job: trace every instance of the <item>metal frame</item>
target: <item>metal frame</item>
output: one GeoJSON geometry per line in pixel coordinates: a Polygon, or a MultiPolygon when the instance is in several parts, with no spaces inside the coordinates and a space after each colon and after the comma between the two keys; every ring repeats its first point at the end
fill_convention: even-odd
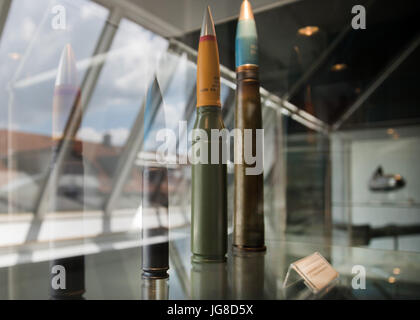
{"type": "Polygon", "coordinates": [[[2,4],[0,6],[0,41],[1,41],[4,28],[6,24],[7,19],[12,2],[12,0],[2,0],[2,4]]]}
{"type": "MultiPolygon", "coordinates": [[[[327,134],[330,132],[330,126],[324,122],[305,111],[292,104],[292,103],[273,94],[261,87],[260,92],[263,103],[263,107],[267,106],[281,111],[285,110],[284,112],[290,115],[293,119],[314,130],[320,132],[327,134]]],[[[170,45],[169,50],[179,55],[183,53],[186,53],[189,60],[195,63],[197,58],[197,51],[179,41],[174,39],[170,39],[170,45]]],[[[221,78],[221,82],[236,91],[236,73],[222,65],[220,66],[221,78]]]]}
{"type": "MultiPolygon", "coordinates": [[[[181,35],[199,30],[200,26],[196,28],[182,30],[166,21],[158,16],[144,9],[132,1],[124,0],[118,0],[118,7],[122,9],[126,18],[145,27],[155,33],[167,38],[172,37],[176,37],[181,35]]],[[[275,2],[261,6],[255,7],[253,11],[255,14],[294,3],[303,0],[278,0],[275,2]]],[[[106,8],[114,8],[116,0],[92,0],[106,8]]],[[[238,19],[238,14],[235,14],[215,21],[218,24],[224,23],[238,19]]]]}
{"type": "Polygon", "coordinates": [[[234,115],[236,96],[236,95],[235,91],[230,91],[223,105],[224,105],[224,108],[229,108],[225,114],[225,121],[224,119],[225,126],[227,126],[232,122],[234,127],[235,124],[234,115]]]}
{"type": "Polygon", "coordinates": [[[183,32],[174,26],[168,23],[157,16],[141,8],[141,7],[130,1],[124,0],[120,0],[116,1],[112,0],[95,0],[93,1],[113,11],[113,8],[117,8],[122,11],[122,15],[126,18],[136,23],[161,36],[166,37],[175,33],[180,34],[183,32]]]}

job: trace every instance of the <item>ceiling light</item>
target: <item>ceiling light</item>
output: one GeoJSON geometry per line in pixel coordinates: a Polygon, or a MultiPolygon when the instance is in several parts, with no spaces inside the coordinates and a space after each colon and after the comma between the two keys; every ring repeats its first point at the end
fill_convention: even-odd
{"type": "Polygon", "coordinates": [[[336,72],[344,70],[347,68],[347,65],[343,63],[340,63],[333,65],[331,68],[332,71],[336,72]]]}
{"type": "Polygon", "coordinates": [[[307,27],[303,27],[299,29],[298,30],[298,34],[300,35],[309,37],[313,35],[318,32],[319,32],[319,27],[315,26],[305,26],[307,27]]]}

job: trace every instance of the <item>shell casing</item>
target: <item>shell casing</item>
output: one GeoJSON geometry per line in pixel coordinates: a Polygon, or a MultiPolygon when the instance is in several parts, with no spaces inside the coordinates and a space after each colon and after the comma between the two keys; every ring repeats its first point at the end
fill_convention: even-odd
{"type": "Polygon", "coordinates": [[[217,106],[198,107],[194,129],[203,129],[207,134],[208,140],[193,139],[192,145],[193,151],[199,149],[208,151],[208,159],[207,164],[198,162],[192,165],[192,194],[191,241],[192,261],[197,262],[217,262],[226,260],[227,246],[227,166],[223,163],[222,154],[223,142],[221,138],[216,141],[211,141],[211,130],[216,129],[220,130],[224,129],[221,108],[217,106]],[[218,146],[219,156],[218,163],[211,163],[211,144],[218,146]]]}
{"type": "MultiPolygon", "coordinates": [[[[244,147],[245,143],[234,145],[242,148],[240,163],[235,163],[234,194],[234,224],[233,245],[239,249],[255,251],[265,250],[264,239],[264,208],[263,191],[264,186],[263,173],[256,175],[246,175],[246,168],[250,168],[254,166],[245,162],[244,155],[244,147]]],[[[252,154],[256,155],[256,144],[259,143],[256,138],[256,129],[262,129],[262,120],[260,91],[260,86],[258,78],[258,67],[254,65],[247,65],[237,68],[237,84],[235,114],[235,128],[240,130],[242,137],[244,143],[244,129],[252,129],[252,154]]]]}
{"type": "Polygon", "coordinates": [[[168,173],[166,167],[150,167],[143,167],[143,180],[142,213],[143,217],[142,230],[142,238],[143,242],[142,251],[142,263],[143,277],[154,279],[163,279],[168,277],[167,272],[169,268],[169,247],[168,216],[168,173]],[[157,215],[160,222],[159,227],[151,226],[148,222],[154,220],[150,215],[157,215]],[[158,238],[158,242],[154,243],[153,238],[158,238]]]}

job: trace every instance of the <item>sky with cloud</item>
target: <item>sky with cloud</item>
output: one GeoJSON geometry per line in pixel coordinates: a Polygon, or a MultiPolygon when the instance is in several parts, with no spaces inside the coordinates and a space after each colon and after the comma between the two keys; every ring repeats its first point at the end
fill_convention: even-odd
{"type": "MultiPolygon", "coordinates": [[[[61,53],[67,42],[72,45],[77,63],[79,84],[83,79],[103,27],[109,13],[107,9],[93,2],[85,0],[14,0],[12,4],[0,44],[0,60],[8,62],[0,64],[0,127],[46,135],[51,134],[52,102],[55,78],[61,53]],[[51,9],[57,5],[62,5],[66,10],[66,30],[55,30],[51,24],[55,15],[51,9]]],[[[148,136],[152,136],[162,125],[177,130],[178,121],[183,119],[186,105],[194,87],[196,76],[196,66],[184,56],[180,57],[167,52],[168,41],[161,37],[130,21],[123,19],[120,24],[79,130],[78,137],[84,140],[98,142],[102,141],[104,134],[110,134],[112,144],[123,145],[129,135],[131,127],[139,113],[148,88],[156,76],[162,91],[163,101],[156,125],[152,127],[148,136]]],[[[227,89],[222,87],[222,101],[227,95],[227,89]]]]}
{"type": "MultiPolygon", "coordinates": [[[[17,0],[12,3],[0,44],[0,60],[7,63],[0,64],[0,112],[2,113],[0,127],[7,127],[7,114],[14,128],[24,131],[48,134],[51,129],[51,116],[52,94],[54,89],[55,73],[41,81],[36,81],[30,85],[15,87],[24,80],[33,78],[48,71],[56,71],[62,50],[67,43],[71,44],[76,54],[77,60],[86,59],[91,56],[107,15],[107,10],[92,3],[81,0],[71,1],[46,1],[17,0]],[[66,30],[53,30],[51,23],[54,16],[51,11],[53,6],[59,4],[65,5],[67,26],[66,30]]],[[[85,70],[79,70],[79,80],[83,77],[85,70]]]]}

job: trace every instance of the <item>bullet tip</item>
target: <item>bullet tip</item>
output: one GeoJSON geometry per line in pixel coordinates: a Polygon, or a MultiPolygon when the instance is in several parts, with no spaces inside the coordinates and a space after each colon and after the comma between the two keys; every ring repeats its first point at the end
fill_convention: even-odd
{"type": "Polygon", "coordinates": [[[214,23],[211,12],[210,6],[207,6],[207,7],[204,14],[203,22],[200,37],[210,35],[216,36],[215,30],[214,23]]]}
{"type": "Polygon", "coordinates": [[[251,4],[248,0],[244,0],[242,3],[240,13],[239,20],[254,20],[254,17],[251,4]]]}
{"type": "Polygon", "coordinates": [[[77,72],[74,53],[71,45],[67,43],[61,54],[57,75],[55,84],[56,86],[63,85],[70,85],[77,86],[77,72]]]}

